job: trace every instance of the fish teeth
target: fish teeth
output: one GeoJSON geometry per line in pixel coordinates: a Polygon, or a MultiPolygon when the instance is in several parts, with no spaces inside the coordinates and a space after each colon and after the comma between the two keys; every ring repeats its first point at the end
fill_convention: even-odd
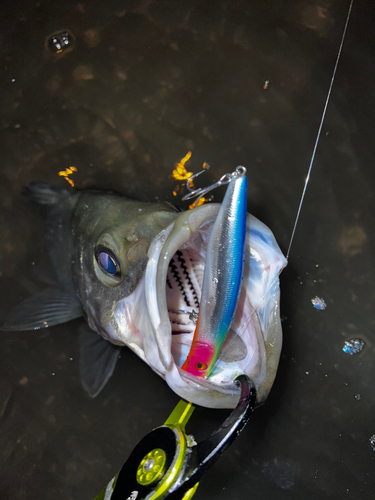
{"type": "Polygon", "coordinates": [[[185,252],[178,250],[171,260],[169,265],[166,283],[170,291],[179,294],[179,298],[183,300],[182,306],[199,308],[199,298],[201,285],[197,279],[194,270],[194,263],[190,256],[186,259],[185,252]]]}
{"type": "Polygon", "coordinates": [[[175,311],[170,309],[168,311],[171,324],[172,328],[172,335],[179,334],[192,334],[195,329],[195,325],[189,318],[189,311],[183,311],[179,310],[175,311]]]}
{"type": "MultiPolygon", "coordinates": [[[[189,259],[185,260],[183,252],[179,249],[176,254],[182,270],[184,281],[183,279],[184,288],[183,292],[186,303],[190,308],[194,306],[199,308],[199,302],[196,290],[193,283],[192,276],[194,276],[194,273],[190,272],[194,269],[193,264],[191,257],[189,255],[189,259]]],[[[197,282],[199,289],[201,288],[197,282]]]]}
{"type": "Polygon", "coordinates": [[[190,333],[194,333],[196,321],[193,321],[194,311],[199,310],[202,280],[203,272],[199,273],[201,267],[203,267],[203,255],[195,251],[188,248],[184,248],[177,251],[171,260],[168,270],[166,282],[167,288],[167,293],[168,313],[172,329],[172,334],[190,333]]]}
{"type": "Polygon", "coordinates": [[[181,278],[178,269],[177,264],[174,257],[170,260],[167,277],[167,285],[171,288],[169,289],[174,290],[176,291],[176,287],[178,289],[183,293],[183,287],[181,278]]]}

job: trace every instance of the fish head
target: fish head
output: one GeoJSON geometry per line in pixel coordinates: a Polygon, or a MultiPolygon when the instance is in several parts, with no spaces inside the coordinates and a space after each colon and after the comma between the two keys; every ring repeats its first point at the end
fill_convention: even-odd
{"type": "Polygon", "coordinates": [[[132,323],[131,318],[124,318],[125,326],[122,321],[118,323],[113,313],[124,298],[133,295],[144,275],[148,260],[148,249],[152,240],[177,217],[176,210],[166,204],[137,202],[112,194],[84,192],[75,210],[72,223],[75,253],[73,272],[79,296],[83,305],[90,327],[115,344],[126,344],[122,330],[127,331],[128,325],[132,323]]]}
{"type": "MultiPolygon", "coordinates": [[[[131,202],[132,206],[109,203],[101,213],[106,213],[100,218],[92,216],[80,221],[85,227],[85,241],[81,241],[79,291],[91,327],[113,343],[127,345],[164,379],[174,392],[193,403],[212,408],[234,408],[238,401],[239,389],[234,382],[235,377],[245,372],[253,381],[257,387],[258,402],[262,402],[270,391],[276,372],[280,354],[282,338],[279,310],[279,288],[278,275],[286,262],[270,230],[254,217],[248,215],[243,278],[236,314],[213,367],[207,378],[191,371],[181,369],[190,352],[194,335],[196,314],[199,309],[208,240],[221,205],[209,204],[178,214],[164,207],[131,202]]],[[[206,346],[192,352],[196,363],[204,362],[206,346]]]]}

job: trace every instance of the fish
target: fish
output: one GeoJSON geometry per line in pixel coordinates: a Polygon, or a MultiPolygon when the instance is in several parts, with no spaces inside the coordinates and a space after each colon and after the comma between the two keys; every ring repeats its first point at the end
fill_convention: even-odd
{"type": "Polygon", "coordinates": [[[117,193],[92,190],[68,190],[41,182],[33,182],[24,190],[29,199],[45,209],[45,244],[57,275],[56,285],[27,298],[12,310],[1,331],[40,330],[83,317],[79,330],[80,358],[80,375],[83,387],[91,397],[97,396],[113,374],[121,348],[126,345],[157,373],[177,395],[195,404],[210,408],[234,408],[238,402],[239,390],[233,379],[244,372],[254,381],[259,404],[266,399],[274,381],[281,351],[282,335],[279,308],[279,273],[287,263],[270,229],[252,215],[247,214],[243,276],[236,313],[208,379],[197,377],[181,369],[190,350],[195,330],[195,312],[199,310],[208,243],[221,204],[211,203],[186,211],[180,211],[166,203],[147,203],[129,199],[117,193]]]}
{"type": "Polygon", "coordinates": [[[212,229],[207,249],[201,299],[197,324],[190,351],[181,369],[198,377],[209,377],[214,364],[228,332],[236,309],[241,285],[243,266],[246,229],[247,199],[247,187],[246,168],[238,167],[232,175],[226,193],[219,212],[212,229]]]}

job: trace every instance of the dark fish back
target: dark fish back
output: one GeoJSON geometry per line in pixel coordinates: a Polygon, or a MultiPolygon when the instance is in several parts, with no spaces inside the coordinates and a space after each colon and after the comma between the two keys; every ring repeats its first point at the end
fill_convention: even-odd
{"type": "Polygon", "coordinates": [[[66,292],[76,295],[76,291],[73,280],[72,269],[72,259],[74,255],[73,240],[71,222],[74,209],[81,195],[81,192],[72,192],[65,189],[42,182],[34,181],[25,188],[23,194],[27,196],[32,201],[42,206],[46,215],[45,230],[45,244],[50,258],[53,264],[59,286],[66,292]]]}

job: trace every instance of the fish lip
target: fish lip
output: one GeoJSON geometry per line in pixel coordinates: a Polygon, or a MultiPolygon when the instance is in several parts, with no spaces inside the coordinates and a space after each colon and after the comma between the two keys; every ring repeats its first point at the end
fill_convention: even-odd
{"type": "Polygon", "coordinates": [[[209,378],[205,379],[206,378],[200,378],[185,371],[181,368],[177,366],[177,369],[181,377],[188,382],[191,381],[197,384],[206,389],[226,394],[239,395],[240,391],[239,387],[234,383],[234,381],[224,384],[220,386],[216,383],[212,382],[209,378]]]}

